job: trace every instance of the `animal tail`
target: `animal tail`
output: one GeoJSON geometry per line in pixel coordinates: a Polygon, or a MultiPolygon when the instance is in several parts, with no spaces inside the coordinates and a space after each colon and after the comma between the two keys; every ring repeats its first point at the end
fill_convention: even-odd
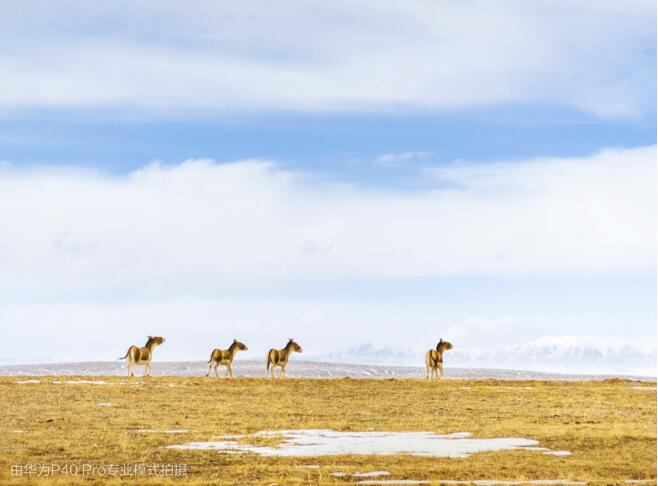
{"type": "Polygon", "coordinates": [[[267,357],[266,370],[269,371],[270,367],[270,358],[269,353],[268,351],[267,357]]]}
{"type": "Polygon", "coordinates": [[[130,350],[130,348],[123,357],[117,359],[119,360],[126,359],[124,358],[128,357],[130,350]]]}

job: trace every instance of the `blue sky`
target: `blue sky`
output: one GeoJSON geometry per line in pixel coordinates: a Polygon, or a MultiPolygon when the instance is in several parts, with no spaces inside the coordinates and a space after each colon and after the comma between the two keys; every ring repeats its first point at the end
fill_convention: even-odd
{"type": "Polygon", "coordinates": [[[291,168],[316,171],[349,181],[401,183],[400,176],[418,170],[418,166],[450,163],[456,160],[489,161],[526,159],[541,156],[584,156],[606,147],[635,147],[655,144],[655,110],[639,119],[605,119],[563,108],[539,105],[469,110],[465,113],[382,114],[243,114],[227,119],[221,116],[179,120],[125,120],[94,110],[83,115],[62,110],[50,114],[36,113],[0,120],[0,145],[4,159],[19,167],[39,165],[70,165],[98,168],[114,173],[130,172],[155,159],[171,163],[192,158],[211,158],[220,162],[251,158],[275,159],[291,168]],[[374,163],[381,153],[431,152],[424,157],[393,167],[381,167],[374,163]]]}
{"type": "Polygon", "coordinates": [[[91,342],[99,335],[117,349],[148,334],[166,334],[180,343],[163,352],[171,359],[195,359],[207,343],[241,337],[257,347],[293,334],[311,353],[344,348],[362,341],[393,347],[411,333],[410,347],[423,348],[442,336],[467,347],[526,342],[545,336],[575,335],[655,340],[655,278],[656,4],[648,1],[538,1],[499,2],[334,2],[320,6],[301,2],[121,2],[86,4],[51,0],[32,10],[5,7],[0,57],[0,223],[5,230],[0,252],[0,326],[15,330],[0,348],[0,358],[106,359],[106,347],[91,342]],[[46,339],[29,356],[14,356],[37,332],[46,339]],[[75,354],[84,345],[89,355],[75,354]]]}

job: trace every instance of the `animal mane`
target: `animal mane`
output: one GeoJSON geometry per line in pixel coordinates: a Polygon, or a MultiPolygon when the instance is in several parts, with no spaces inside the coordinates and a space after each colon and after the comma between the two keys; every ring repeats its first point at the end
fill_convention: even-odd
{"type": "Polygon", "coordinates": [[[436,351],[442,354],[446,349],[451,349],[452,345],[447,341],[445,341],[442,339],[440,339],[436,346],[436,351]]]}

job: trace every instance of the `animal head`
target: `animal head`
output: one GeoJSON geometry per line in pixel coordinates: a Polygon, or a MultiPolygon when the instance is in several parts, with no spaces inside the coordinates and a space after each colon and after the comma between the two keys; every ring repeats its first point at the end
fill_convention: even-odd
{"type": "Polygon", "coordinates": [[[166,341],[164,337],[156,336],[148,336],[148,339],[146,344],[147,348],[150,345],[160,345],[164,343],[166,341]]]}
{"type": "Polygon", "coordinates": [[[288,347],[293,351],[297,352],[302,353],[302,347],[291,338],[290,338],[288,343],[287,346],[288,347]]]}
{"type": "Polygon", "coordinates": [[[232,345],[230,345],[238,350],[248,350],[248,347],[244,344],[234,339],[232,345]]]}
{"type": "Polygon", "coordinates": [[[452,349],[454,347],[452,343],[445,341],[441,338],[439,342],[437,343],[436,350],[440,352],[446,351],[452,349]]]}

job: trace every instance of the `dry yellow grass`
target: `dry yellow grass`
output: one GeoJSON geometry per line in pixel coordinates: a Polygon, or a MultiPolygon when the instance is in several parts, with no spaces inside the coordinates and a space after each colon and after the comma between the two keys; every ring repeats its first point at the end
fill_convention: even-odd
{"type": "Polygon", "coordinates": [[[0,484],[103,484],[107,482],[133,484],[353,484],[355,479],[332,477],[333,472],[386,470],[392,474],[387,479],[418,479],[438,481],[442,479],[573,479],[598,484],[620,484],[629,479],[643,479],[656,484],[656,391],[637,390],[637,386],[655,387],[655,383],[620,381],[594,382],[451,380],[436,382],[408,379],[237,379],[220,381],[194,377],[93,377],[108,384],[52,384],[56,380],[83,380],[89,377],[36,377],[40,384],[16,384],[27,377],[1,377],[0,388],[0,484]],[[475,454],[465,459],[419,457],[406,455],[380,456],[334,456],[315,458],[280,458],[169,449],[163,446],[185,442],[212,440],[216,435],[253,433],[264,429],[327,428],[342,431],[430,431],[441,433],[468,431],[476,437],[523,437],[538,440],[540,446],[573,452],[571,456],[561,457],[520,450],[475,454]],[[114,478],[96,475],[11,476],[12,464],[104,465],[141,464],[187,464],[186,478],[150,477],[114,478]],[[185,434],[135,433],[136,429],[189,429],[185,434]],[[303,468],[299,465],[319,465],[319,468],[303,468]]]}

